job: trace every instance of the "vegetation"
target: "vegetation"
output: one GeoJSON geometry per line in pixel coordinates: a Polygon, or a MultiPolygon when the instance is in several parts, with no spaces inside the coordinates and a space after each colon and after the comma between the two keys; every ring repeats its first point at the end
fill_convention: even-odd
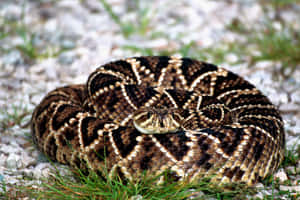
{"type": "MultiPolygon", "coordinates": [[[[266,1],[262,0],[260,3],[264,13],[263,19],[255,25],[249,27],[242,21],[235,19],[227,26],[227,30],[240,36],[243,40],[231,42],[224,41],[216,45],[209,47],[201,47],[194,41],[187,43],[181,42],[184,35],[178,36],[176,41],[178,48],[168,49],[159,49],[159,50],[132,45],[124,45],[122,49],[145,55],[171,55],[178,54],[199,59],[207,60],[217,64],[226,62],[226,55],[233,54],[238,57],[237,61],[230,64],[235,64],[248,62],[249,67],[261,61],[271,61],[278,64],[279,70],[278,74],[284,78],[288,78],[300,64],[300,33],[297,28],[281,17],[281,13],[285,8],[293,6],[299,0],[287,0],[289,1],[278,0],[266,1]],[[275,12],[274,16],[271,12],[275,12]]],[[[158,35],[170,42],[173,40],[166,34],[156,32],[151,25],[151,19],[156,18],[148,13],[153,13],[150,8],[140,10],[138,5],[136,10],[137,14],[136,19],[138,23],[134,23],[121,20],[121,17],[116,14],[106,0],[99,0],[114,22],[118,24],[123,35],[127,38],[132,35],[138,34],[146,39],[152,39],[148,36],[158,35]]]]}
{"type": "Polygon", "coordinates": [[[27,107],[27,106],[21,103],[22,104],[15,104],[11,105],[9,109],[1,109],[0,112],[0,132],[4,132],[8,129],[17,125],[18,126],[22,126],[22,125],[24,122],[24,118],[28,116],[31,112],[27,107]]]}
{"type": "Polygon", "coordinates": [[[51,57],[55,57],[64,51],[68,50],[68,48],[55,45],[57,44],[52,44],[48,41],[42,41],[44,45],[38,44],[37,40],[38,41],[42,39],[25,23],[25,13],[23,7],[22,13],[19,19],[8,19],[3,16],[0,16],[0,42],[6,41],[16,41],[11,43],[9,46],[5,45],[0,46],[0,54],[7,54],[13,51],[21,52],[20,53],[25,63],[29,64],[33,64],[36,60],[43,59],[51,57]]]}

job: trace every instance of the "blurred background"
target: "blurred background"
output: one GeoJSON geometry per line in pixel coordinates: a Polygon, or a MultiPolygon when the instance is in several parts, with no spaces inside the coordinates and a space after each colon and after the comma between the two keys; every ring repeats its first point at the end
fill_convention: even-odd
{"type": "MultiPolygon", "coordinates": [[[[33,109],[47,92],[59,86],[75,83],[85,83],[89,74],[100,65],[110,61],[126,57],[145,55],[180,55],[210,62],[228,69],[244,77],[263,91],[280,110],[285,121],[285,128],[287,136],[288,160],[285,167],[295,168],[294,172],[283,172],[299,192],[300,168],[299,158],[300,146],[300,5],[299,0],[186,0],[70,0],[0,0],[0,181],[7,189],[12,184],[18,183],[27,176],[34,180],[48,173],[48,165],[38,160],[38,154],[32,144],[28,125],[33,109]]],[[[9,195],[0,186],[0,194],[9,195]]]]}

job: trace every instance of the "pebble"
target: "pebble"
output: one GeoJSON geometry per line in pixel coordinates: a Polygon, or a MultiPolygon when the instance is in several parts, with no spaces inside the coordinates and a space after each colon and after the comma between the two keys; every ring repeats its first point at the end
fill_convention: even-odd
{"type": "Polygon", "coordinates": [[[70,51],[66,51],[66,52],[61,53],[58,58],[59,63],[61,64],[68,65],[72,64],[76,57],[77,56],[73,53],[75,52],[70,51]]]}
{"type": "Polygon", "coordinates": [[[5,166],[6,165],[7,155],[4,155],[2,152],[0,155],[0,166],[5,166]]]}
{"type": "Polygon", "coordinates": [[[2,57],[2,60],[3,64],[10,65],[19,65],[24,63],[24,61],[21,55],[20,51],[16,50],[13,50],[11,51],[7,54],[2,57]]]}
{"type": "Polygon", "coordinates": [[[33,172],[33,175],[36,179],[47,178],[50,176],[51,169],[49,168],[52,168],[50,164],[48,163],[38,163],[33,172]]]}
{"type": "Polygon", "coordinates": [[[230,63],[234,63],[238,61],[238,56],[236,54],[230,53],[225,56],[226,61],[230,63]]]}
{"type": "Polygon", "coordinates": [[[71,49],[75,48],[76,45],[75,42],[69,39],[65,39],[61,41],[61,46],[64,50],[71,49]]]}
{"type": "Polygon", "coordinates": [[[292,192],[295,192],[300,193],[300,185],[290,186],[280,185],[280,190],[292,192]]]}
{"type": "Polygon", "coordinates": [[[282,169],[278,170],[274,175],[274,178],[277,179],[282,183],[287,180],[288,180],[288,178],[286,172],[285,173],[284,169],[282,169]]]}
{"type": "Polygon", "coordinates": [[[23,150],[19,147],[14,146],[16,145],[1,144],[0,151],[0,152],[4,153],[8,152],[9,153],[17,153],[22,151],[23,150]]]}
{"type": "Polygon", "coordinates": [[[22,163],[21,156],[17,154],[11,153],[10,153],[7,158],[6,161],[6,167],[9,169],[17,169],[22,167],[22,163]]]}
{"type": "Polygon", "coordinates": [[[32,157],[26,152],[22,152],[21,154],[22,160],[22,167],[25,168],[23,167],[28,167],[32,165],[36,165],[37,161],[36,159],[32,157]]]}
{"type": "Polygon", "coordinates": [[[58,27],[58,21],[55,19],[50,19],[48,20],[47,20],[43,27],[44,31],[49,33],[53,33],[53,34],[57,31],[58,27]]]}
{"type": "Polygon", "coordinates": [[[144,199],[142,195],[137,195],[130,197],[130,200],[143,200],[144,199]]]}
{"type": "Polygon", "coordinates": [[[5,19],[13,21],[19,20],[21,17],[22,11],[22,7],[19,5],[7,4],[9,5],[4,6],[0,12],[0,15],[5,17],[5,19]]]}

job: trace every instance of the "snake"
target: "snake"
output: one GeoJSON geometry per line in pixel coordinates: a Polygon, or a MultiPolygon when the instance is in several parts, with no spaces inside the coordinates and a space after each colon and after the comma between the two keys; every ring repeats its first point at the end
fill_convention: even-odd
{"type": "Polygon", "coordinates": [[[284,123],[276,106],[260,91],[253,85],[240,76],[219,66],[187,57],[169,56],[141,56],[126,58],[103,64],[90,74],[86,83],[63,86],[48,93],[36,107],[32,115],[31,124],[32,138],[38,149],[52,160],[84,170],[91,170],[101,174],[117,175],[128,180],[139,180],[143,174],[152,175],[159,175],[165,172],[177,181],[184,180],[192,181],[207,177],[214,183],[243,183],[250,186],[255,184],[276,171],[284,157],[285,138],[284,133],[284,123]]]}

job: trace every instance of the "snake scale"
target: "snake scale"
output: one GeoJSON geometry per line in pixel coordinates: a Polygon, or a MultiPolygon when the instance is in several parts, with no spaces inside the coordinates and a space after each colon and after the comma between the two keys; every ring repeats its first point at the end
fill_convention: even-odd
{"type": "Polygon", "coordinates": [[[111,174],[115,173],[130,180],[137,180],[143,172],[153,175],[157,175],[165,171],[169,170],[171,176],[179,180],[196,180],[202,177],[212,177],[211,181],[224,183],[241,182],[251,186],[271,174],[277,169],[284,156],[284,147],[285,141],[282,118],[274,105],[256,88],[241,77],[223,68],[207,63],[188,58],[161,56],[145,56],[128,58],[108,63],[99,67],[90,75],[86,84],[72,85],[58,88],[48,93],[34,111],[31,126],[33,138],[39,149],[51,159],[58,162],[83,169],[89,169],[102,173],[105,169],[111,174]]]}

